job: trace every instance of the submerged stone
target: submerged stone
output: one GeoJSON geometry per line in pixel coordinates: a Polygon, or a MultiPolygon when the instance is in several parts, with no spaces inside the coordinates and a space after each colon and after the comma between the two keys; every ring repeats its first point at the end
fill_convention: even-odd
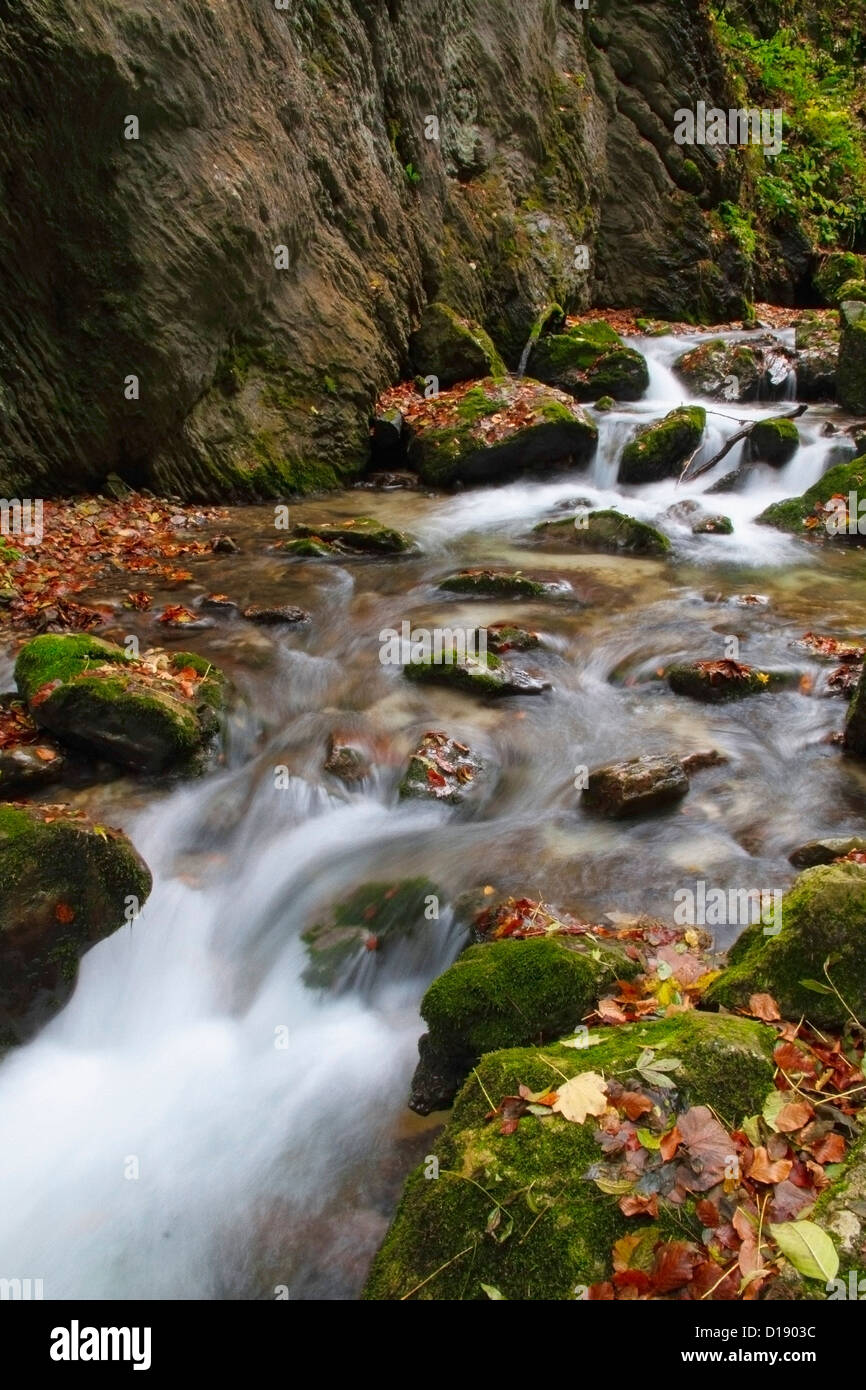
{"type": "Polygon", "coordinates": [[[451,592],[486,597],[540,598],[559,595],[570,590],[565,582],[549,582],[536,579],[517,571],[510,572],[479,569],[459,571],[441,581],[438,588],[451,592]]]}
{"type": "Polygon", "coordinates": [[[340,987],[350,983],[352,975],[373,954],[377,961],[383,959],[396,943],[423,931],[430,931],[435,920],[429,913],[430,900],[434,898],[438,908],[440,896],[435,886],[426,878],[415,878],[393,883],[374,882],[363,884],[335,906],[328,921],[314,925],[302,933],[302,939],[307,949],[308,963],[303,973],[304,982],[314,987],[340,987]]]}
{"type": "Polygon", "coordinates": [[[410,680],[444,685],[473,694],[503,696],[542,694],[549,687],[549,683],[533,677],[523,670],[508,664],[492,652],[470,655],[455,649],[443,652],[440,660],[433,653],[425,658],[410,661],[404,667],[404,674],[410,680]]]}
{"type": "Polygon", "coordinates": [[[734,661],[724,659],[680,664],[669,667],[666,672],[666,679],[672,691],[706,703],[714,703],[738,699],[757,694],[797,688],[800,679],[798,673],[759,670],[734,661]]]}
{"type": "Polygon", "coordinates": [[[647,755],[603,766],[590,773],[587,786],[583,793],[583,803],[603,814],[617,818],[649,813],[679,801],[689,792],[689,780],[680,760],[672,757],[647,755]]]}

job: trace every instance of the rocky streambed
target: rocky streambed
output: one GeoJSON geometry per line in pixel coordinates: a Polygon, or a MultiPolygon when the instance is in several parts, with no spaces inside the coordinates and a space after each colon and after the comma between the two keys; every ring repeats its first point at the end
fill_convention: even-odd
{"type": "MultiPolygon", "coordinates": [[[[863,478],[858,416],[821,396],[833,387],[809,389],[802,326],[646,337],[548,319],[521,378],[504,378],[484,343],[462,347],[478,377],[424,395],[442,344],[417,343],[419,381],[388,393],[375,422],[372,468],[360,488],[284,505],[160,513],[180,559],[134,572],[116,554],[75,596],[76,610],[20,599],[21,561],[9,556],[4,685],[10,692],[0,765],[9,804],[1,827],[4,1061],[0,1064],[2,1264],[43,1274],[47,1297],[295,1297],[452,1298],[827,1296],[821,1274],[862,1260],[858,1206],[860,1069],[866,869],[860,862],[866,771],[861,681],[866,566],[850,507],[863,478]],[[812,1221],[832,1245],[817,1273],[803,1269],[789,1226],[812,1221]],[[760,1210],[776,1235],[752,1237],[760,1210]]],[[[54,512],[57,527],[91,525],[81,503],[54,512]]]]}

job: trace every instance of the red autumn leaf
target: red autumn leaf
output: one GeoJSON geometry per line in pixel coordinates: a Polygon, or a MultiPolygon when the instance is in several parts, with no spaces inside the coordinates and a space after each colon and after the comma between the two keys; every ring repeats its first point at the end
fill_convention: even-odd
{"type": "Polygon", "coordinates": [[[654,1193],[648,1196],[635,1194],[624,1195],[619,1201],[619,1206],[624,1216],[629,1217],[647,1215],[655,1218],[659,1215],[658,1200],[658,1195],[654,1193]]]}
{"type": "Polygon", "coordinates": [[[814,1114],[814,1110],[808,1102],[802,1101],[794,1101],[783,1106],[776,1117],[775,1124],[778,1131],[784,1134],[793,1133],[801,1129],[807,1124],[814,1114]]]}
{"type": "Polygon", "coordinates": [[[615,1294],[613,1286],[610,1282],[604,1282],[590,1286],[588,1290],[588,1301],[610,1301],[615,1300],[615,1294]]]}
{"type": "Polygon", "coordinates": [[[781,1017],[777,1003],[770,994],[763,993],[751,995],[749,1002],[749,1007],[748,1011],[751,1016],[766,1022],[779,1021],[781,1017]]]}
{"type": "Polygon", "coordinates": [[[427,780],[432,786],[443,787],[447,785],[446,780],[442,773],[432,767],[428,767],[427,772],[427,780]]]}
{"type": "Polygon", "coordinates": [[[715,1203],[707,1199],[703,1199],[696,1204],[696,1215],[701,1222],[703,1227],[714,1230],[721,1225],[721,1218],[717,1207],[715,1203]]]}
{"type": "Polygon", "coordinates": [[[789,1175],[793,1166],[793,1161],[788,1159],[771,1160],[765,1147],[760,1146],[755,1148],[752,1160],[747,1175],[751,1180],[764,1184],[774,1184],[784,1181],[789,1175]]]}
{"type": "Polygon", "coordinates": [[[637,1120],[643,1115],[652,1111],[653,1105],[649,1098],[637,1092],[624,1091],[615,1102],[618,1109],[622,1110],[630,1120],[637,1120]]]}
{"type": "Polygon", "coordinates": [[[50,762],[55,760],[58,755],[54,750],[44,746],[37,746],[34,750],[37,757],[44,762],[50,762]]]}
{"type": "Polygon", "coordinates": [[[801,1076],[815,1076],[817,1069],[814,1059],[791,1042],[783,1041],[776,1044],[774,1051],[774,1059],[777,1065],[786,1075],[794,1077],[801,1076]]]}
{"type": "Polygon", "coordinates": [[[733,1142],[707,1106],[693,1107],[678,1119],[677,1124],[685,1151],[681,1156],[683,1160],[677,1172],[678,1181],[688,1190],[695,1192],[706,1191],[723,1180],[732,1154],[733,1142]]]}
{"type": "Polygon", "coordinates": [[[846,1152],[846,1144],[844,1138],[837,1133],[829,1133],[810,1147],[816,1161],[821,1164],[839,1163],[844,1159],[846,1152]]]}
{"type": "Polygon", "coordinates": [[[739,1298],[739,1271],[736,1265],[727,1271],[712,1260],[706,1259],[696,1267],[689,1290],[694,1300],[711,1301],[729,1301],[739,1298]]]}
{"type": "Polygon", "coordinates": [[[61,901],[56,905],[54,914],[57,921],[63,924],[70,924],[75,918],[75,913],[72,907],[68,903],[61,901]]]}
{"type": "Polygon", "coordinates": [[[605,1022],[618,1024],[629,1022],[626,1014],[613,998],[608,997],[600,1000],[597,1008],[597,1012],[600,1018],[605,1022]]]}
{"type": "Polygon", "coordinates": [[[664,1244],[657,1251],[653,1274],[653,1286],[658,1293],[667,1293],[684,1286],[692,1280],[696,1266],[702,1262],[702,1255],[693,1244],[680,1241],[672,1241],[664,1244]]]}
{"type": "Polygon", "coordinates": [[[626,1269],[613,1275],[613,1284],[617,1289],[633,1288],[639,1293],[648,1292],[652,1287],[652,1281],[647,1273],[639,1269],[626,1269]]]}
{"type": "Polygon", "coordinates": [[[676,1123],[673,1128],[665,1135],[661,1138],[660,1151],[661,1155],[665,1162],[672,1160],[682,1140],[682,1136],[676,1123]]]}
{"type": "Polygon", "coordinates": [[[58,680],[45,683],[30,697],[29,704],[31,708],[37,707],[46,701],[62,683],[58,680]]]}

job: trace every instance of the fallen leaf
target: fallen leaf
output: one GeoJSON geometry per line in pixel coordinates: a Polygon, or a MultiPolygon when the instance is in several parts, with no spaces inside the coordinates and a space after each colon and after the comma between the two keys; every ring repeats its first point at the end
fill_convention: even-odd
{"type": "Polygon", "coordinates": [[[606,1081],[597,1073],[590,1071],[577,1075],[558,1088],[557,1099],[552,1109],[571,1122],[582,1124],[589,1115],[596,1116],[602,1115],[608,1105],[606,1081]]]}

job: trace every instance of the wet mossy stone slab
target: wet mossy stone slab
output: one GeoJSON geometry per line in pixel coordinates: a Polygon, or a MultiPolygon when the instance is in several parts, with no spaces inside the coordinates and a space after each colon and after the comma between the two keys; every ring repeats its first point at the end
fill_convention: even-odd
{"type": "Polygon", "coordinates": [[[707,1008],[722,1006],[732,1010],[747,1006],[751,994],[767,992],[774,997],[784,1018],[797,1019],[804,1016],[817,1027],[839,1028],[850,1018],[848,1010],[861,1017],[866,1013],[866,866],[851,861],[813,867],[801,873],[783,899],[781,931],[769,935],[760,921],[746,928],[728,953],[728,969],[710,986],[703,1000],[707,1008]],[[832,987],[823,971],[827,959],[832,987]],[[817,982],[817,990],[802,982],[817,982]]]}
{"type": "Polygon", "coordinates": [[[457,572],[440,581],[439,589],[470,596],[500,598],[542,598],[561,595],[570,591],[570,585],[561,581],[545,581],[525,574],[521,571],[496,571],[484,569],[471,569],[457,572]]]}
{"type": "Polygon", "coordinates": [[[434,652],[423,659],[409,661],[404,667],[404,675],[411,681],[441,685],[471,694],[497,696],[538,695],[550,688],[548,682],[532,676],[524,670],[507,662],[492,652],[465,655],[455,648],[444,652],[439,660],[434,652]]]}
{"type": "MultiPolygon", "coordinates": [[[[620,1213],[618,1193],[605,1194],[587,1174],[604,1157],[595,1136],[598,1121],[575,1124],[558,1115],[524,1117],[513,1133],[502,1135],[500,1122],[484,1118],[506,1096],[517,1095],[521,1083],[538,1094],[588,1070],[646,1090],[635,1065],[644,1049],[651,1049],[657,1058],[679,1058],[674,1097],[678,1111],[697,1105],[711,1106],[728,1127],[759,1111],[773,1083],[775,1031],[760,1022],[691,1012],[668,1019],[596,1030],[597,1044],[581,1050],[552,1043],[485,1054],[457,1097],[450,1119],[425,1160],[409,1178],[391,1228],[374,1261],[364,1295],[367,1300],[488,1300],[482,1285],[493,1287],[509,1300],[575,1300],[577,1289],[611,1277],[612,1246],[619,1237],[647,1227],[620,1213]],[[502,1216],[491,1233],[488,1227],[500,1203],[502,1216]]],[[[664,1236],[683,1240],[683,1210],[671,1211],[662,1199],[658,1223],[664,1236]]]]}
{"type": "MultiPolygon", "coordinates": [[[[866,454],[850,461],[835,465],[801,496],[785,499],[770,505],[756,519],[759,524],[772,526],[795,535],[817,540],[837,539],[832,526],[829,530],[823,521],[819,509],[824,506],[834,497],[848,498],[852,491],[866,498],[866,454]]],[[[852,539],[842,531],[838,536],[839,540],[852,539]]]]}
{"type": "Polygon", "coordinates": [[[578,513],[573,517],[540,522],[534,529],[534,533],[540,540],[564,543],[570,548],[599,553],[622,553],[653,556],[667,556],[671,550],[671,541],[656,527],[613,509],[601,509],[578,513]]]}
{"type": "Polygon", "coordinates": [[[649,385],[649,371],[645,358],[637,351],[627,347],[618,333],[603,320],[578,322],[563,332],[542,336],[535,345],[530,360],[532,372],[539,380],[564,390],[581,402],[593,402],[604,396],[627,402],[641,400],[649,385]]]}
{"type": "Polygon", "coordinates": [[[25,1040],[62,1007],[72,993],[80,958],[89,948],[135,918],[151,891],[151,874],[127,838],[118,831],[97,825],[59,809],[0,804],[0,1046],[25,1040]]]}
{"type": "Polygon", "coordinates": [[[441,900],[439,890],[427,878],[420,877],[396,882],[372,882],[361,885],[335,906],[328,920],[313,925],[302,934],[308,958],[303,974],[304,983],[317,988],[337,988],[348,984],[361,966],[373,956],[377,962],[383,960],[398,941],[405,940],[422,931],[435,929],[435,920],[427,909],[433,898],[438,906],[441,900]]]}
{"type": "Polygon", "coordinates": [[[131,659],[121,647],[98,638],[77,634],[40,636],[23,646],[14,669],[17,686],[36,725],[55,734],[61,742],[136,771],[155,773],[191,762],[218,732],[227,688],[223,675],[205,659],[188,651],[168,654],[146,653],[141,659],[131,659]]]}
{"type": "Polygon", "coordinates": [[[505,376],[506,368],[491,339],[483,328],[458,314],[446,304],[435,301],[424,310],[419,327],[411,336],[409,342],[410,359],[414,372],[421,376],[436,376],[441,388],[446,389],[460,382],[472,379],[505,376]]]}
{"type": "Polygon", "coordinates": [[[292,528],[292,533],[285,541],[279,542],[276,548],[284,553],[301,557],[326,558],[360,555],[387,555],[402,554],[417,549],[416,543],[410,535],[370,517],[362,516],[339,522],[299,523],[292,528]]]}
{"type": "Polygon", "coordinates": [[[423,410],[414,410],[407,423],[409,464],[429,485],[446,486],[457,483],[487,483],[505,481],[525,473],[545,473],[586,463],[597,448],[598,426],[569,395],[532,380],[487,378],[467,389],[443,392],[428,401],[423,410]]]}
{"type": "Polygon", "coordinates": [[[643,427],[635,438],[623,451],[620,462],[618,478],[621,484],[637,484],[657,481],[678,474],[684,463],[700,445],[706,423],[706,411],[700,406],[685,406],[672,411],[657,424],[643,427]]]}
{"type": "Polygon", "coordinates": [[[421,1003],[421,1013],[429,1029],[412,1084],[410,1107],[424,1114],[449,1103],[455,1093],[445,1094],[437,1088],[440,1075],[460,1081],[481,1054],[499,1048],[564,1036],[575,1031],[581,1019],[616,980],[633,978],[641,968],[620,946],[590,938],[544,938],[498,941],[470,946],[428,989],[421,1003]]]}
{"type": "Polygon", "coordinates": [[[591,772],[582,799],[584,804],[602,814],[615,818],[621,818],[650,813],[678,802],[689,792],[689,779],[680,761],[670,756],[646,755],[606,765],[591,772]]]}
{"type": "Polygon", "coordinates": [[[800,680],[798,672],[765,671],[725,659],[715,661],[705,661],[672,665],[665,673],[669,687],[675,693],[706,703],[718,703],[745,698],[749,696],[797,688],[800,680]]]}

